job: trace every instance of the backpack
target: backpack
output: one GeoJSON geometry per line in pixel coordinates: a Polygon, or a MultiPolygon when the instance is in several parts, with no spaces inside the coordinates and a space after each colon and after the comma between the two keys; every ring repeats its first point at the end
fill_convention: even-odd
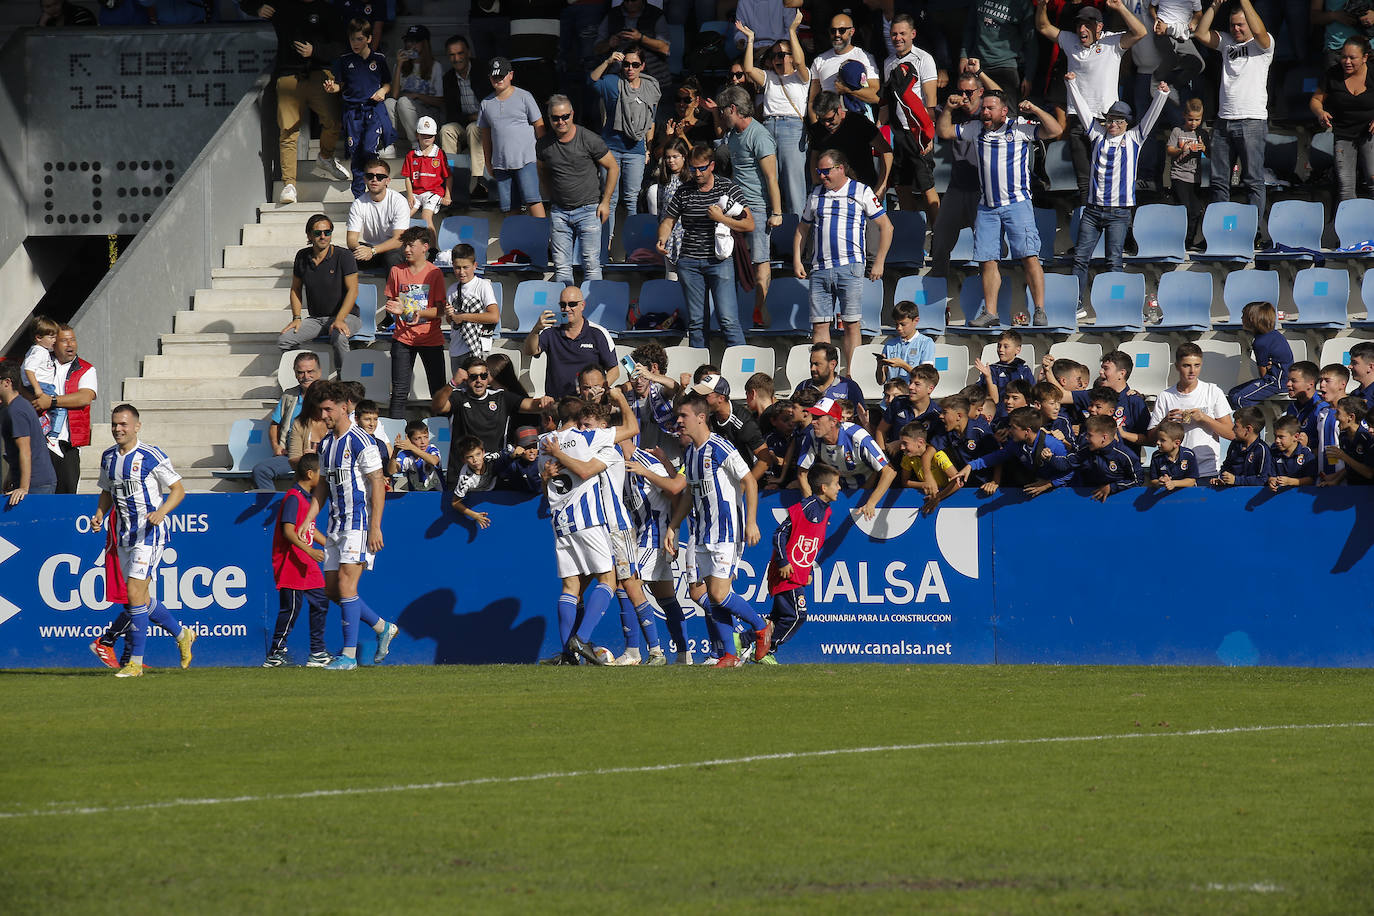
{"type": "MultiPolygon", "coordinates": [[[[907,123],[916,125],[915,129],[910,131],[916,139],[918,150],[924,155],[932,150],[935,133],[935,125],[923,101],[921,82],[911,62],[904,62],[895,67],[888,80],[887,89],[893,98],[895,106],[905,114],[907,123]]],[[[901,127],[901,119],[893,118],[891,125],[893,130],[906,129],[901,127]]]]}

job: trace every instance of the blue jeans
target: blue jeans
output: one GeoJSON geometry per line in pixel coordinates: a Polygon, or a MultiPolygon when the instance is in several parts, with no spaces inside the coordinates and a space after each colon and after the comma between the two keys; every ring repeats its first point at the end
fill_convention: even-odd
{"type": "Polygon", "coordinates": [[[642,143],[636,151],[610,150],[616,160],[620,171],[617,189],[611,199],[610,212],[606,226],[607,237],[614,237],[617,206],[624,202],[627,217],[639,213],[639,198],[645,171],[645,151],[642,143]]]}
{"type": "Polygon", "coordinates": [[[807,174],[808,145],[802,119],[798,117],[775,116],[763,118],[763,123],[775,140],[777,148],[776,160],[777,172],[784,212],[801,214],[808,194],[807,174]]]}
{"type": "MultiPolygon", "coordinates": [[[[270,457],[255,465],[251,470],[254,488],[258,490],[275,490],[275,482],[277,478],[293,476],[294,471],[286,455],[270,457]]],[[[286,433],[282,432],[283,438],[286,433]]]]}
{"type": "Polygon", "coordinates": [[[1212,146],[1208,152],[1211,157],[1211,189],[1213,202],[1225,202],[1230,200],[1233,153],[1240,153],[1242,186],[1249,196],[1249,203],[1257,205],[1259,212],[1259,224],[1262,228],[1266,225],[1265,214],[1266,192],[1264,178],[1264,161],[1267,119],[1240,119],[1228,120],[1218,119],[1213,133],[1212,146]]]}
{"type": "Polygon", "coordinates": [[[1074,251],[1073,272],[1078,281],[1081,301],[1085,296],[1087,289],[1087,276],[1092,255],[1099,239],[1106,232],[1106,254],[1111,271],[1120,271],[1124,265],[1123,252],[1126,236],[1130,226],[1133,209],[1128,207],[1107,207],[1089,204],[1085,206],[1078,227],[1078,237],[1074,251]]]}
{"type": "Polygon", "coordinates": [[[567,210],[553,205],[550,212],[550,240],[556,281],[562,282],[566,286],[574,285],[572,266],[575,233],[581,244],[585,280],[602,280],[600,257],[602,223],[597,216],[597,204],[593,203],[567,210]]]}
{"type": "Polygon", "coordinates": [[[706,295],[709,286],[713,307],[719,326],[728,346],[744,345],[745,339],[739,322],[733,259],[715,260],[682,257],[677,263],[678,276],[683,286],[688,313],[687,323],[689,346],[706,348],[705,319],[706,295]]]}

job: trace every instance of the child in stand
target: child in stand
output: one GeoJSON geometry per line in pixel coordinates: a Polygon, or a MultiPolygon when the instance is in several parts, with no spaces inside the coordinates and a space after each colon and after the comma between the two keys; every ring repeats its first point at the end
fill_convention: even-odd
{"type": "Polygon", "coordinates": [[[460,514],[477,523],[478,527],[484,529],[491,525],[489,513],[479,512],[466,506],[462,500],[470,493],[486,491],[494,489],[498,473],[495,462],[501,455],[486,452],[480,439],[474,436],[467,436],[459,441],[455,449],[455,457],[463,463],[453,490],[452,508],[460,514]]]}
{"type": "Polygon", "coordinates": [[[764,441],[772,458],[761,482],[762,489],[781,489],[789,483],[795,450],[794,437],[796,426],[792,400],[782,399],[769,406],[760,417],[760,426],[764,434],[764,441]]]}
{"type": "MultiPolygon", "coordinates": [[[[1034,408],[1022,407],[1009,414],[1010,438],[999,450],[968,462],[950,479],[965,482],[975,472],[989,468],[995,468],[1011,460],[1017,461],[1025,470],[1027,478],[1035,482],[1024,489],[1028,495],[1035,496],[1052,488],[1067,485],[1072,478],[1072,470],[1069,466],[1066,446],[1040,428],[1040,415],[1034,408]]],[[[1000,485],[994,481],[984,485],[980,490],[985,494],[995,493],[1000,485]]]]}
{"type": "Polygon", "coordinates": [[[1005,409],[1006,413],[999,412],[999,416],[992,421],[992,429],[999,442],[1005,442],[1008,434],[1007,414],[1011,411],[1032,405],[1033,391],[1034,385],[1021,378],[1016,378],[1009,382],[1003,392],[999,407],[1005,409]]]}
{"type": "Polygon", "coordinates": [[[390,91],[388,76],[390,72],[385,56],[371,48],[372,23],[356,18],[348,22],[348,39],[350,50],[337,59],[329,69],[323,87],[326,93],[342,93],[342,126],[352,174],[351,188],[354,198],[362,196],[365,190],[363,167],[368,160],[378,157],[380,151],[395,142],[396,134],[384,102],[390,91]]]}
{"type": "Polygon", "coordinates": [[[1232,417],[1234,439],[1229,446],[1218,477],[1212,480],[1213,486],[1267,486],[1270,478],[1274,476],[1274,467],[1269,446],[1260,438],[1264,428],[1263,414],[1256,407],[1243,407],[1233,412],[1232,417]]]}
{"type": "MultiPolygon", "coordinates": [[[[941,421],[945,431],[942,435],[929,437],[933,448],[927,450],[930,460],[922,455],[923,473],[921,489],[929,496],[937,495],[939,488],[935,486],[932,471],[935,452],[943,452],[957,468],[962,468],[973,460],[996,451],[999,446],[986,419],[979,415],[972,415],[972,404],[968,398],[961,396],[950,396],[940,402],[941,421]]],[[[973,481],[985,487],[990,486],[991,472],[976,476],[973,481]]],[[[983,491],[989,494],[995,490],[994,486],[983,491]]]]}
{"type": "Polygon", "coordinates": [[[1295,416],[1285,416],[1276,421],[1273,447],[1271,451],[1274,472],[1268,481],[1269,490],[1276,491],[1281,487],[1294,486],[1310,486],[1316,484],[1317,464],[1311,449],[1299,442],[1301,424],[1295,416]]]}
{"type": "Polygon", "coordinates": [[[262,667],[271,668],[288,664],[286,642],[303,606],[309,606],[310,653],[306,667],[324,667],[332,660],[326,650],[324,638],[329,602],[324,589],[324,578],[319,565],[324,559],[324,552],[315,545],[325,543],[313,522],[302,528],[310,507],[310,495],[319,480],[319,459],[316,453],[305,453],[295,467],[295,485],[285,495],[279,508],[272,546],[272,561],[275,583],[279,593],[280,608],[269,650],[262,667]]]}
{"type": "Polygon", "coordinates": [[[387,478],[387,489],[392,489],[392,479],[398,472],[398,467],[390,445],[384,438],[377,435],[379,424],[379,405],[374,401],[367,399],[357,400],[355,415],[358,425],[363,431],[372,436],[377,445],[382,465],[382,472],[387,478]]]}
{"type": "Polygon", "coordinates": [[[934,511],[942,501],[962,486],[962,481],[951,480],[956,470],[947,455],[934,449],[929,445],[927,429],[920,423],[912,422],[903,427],[899,436],[899,442],[902,454],[899,470],[899,487],[904,488],[919,488],[927,492],[924,459],[926,454],[932,452],[930,464],[930,482],[934,488],[933,495],[928,494],[921,512],[927,515],[934,511]]]}
{"type": "MultiPolygon", "coordinates": [[[[943,432],[938,405],[932,401],[931,395],[939,383],[939,374],[932,365],[923,363],[912,368],[904,391],[899,389],[892,401],[884,406],[883,416],[875,432],[875,439],[880,447],[885,447],[891,457],[895,457],[899,450],[888,440],[911,422],[919,422],[925,426],[931,438],[943,432]]],[[[894,379],[885,384],[901,384],[901,380],[894,379]]]]}
{"type": "MultiPolygon", "coordinates": [[[[21,364],[25,385],[33,391],[35,395],[44,394],[56,399],[57,363],[53,353],[59,329],[58,323],[44,316],[35,316],[33,329],[34,343],[27,352],[21,364]]],[[[65,409],[54,407],[38,413],[41,429],[45,435],[50,434],[53,429],[61,426],[65,409]]]]}
{"type": "Polygon", "coordinates": [[[452,330],[449,346],[452,365],[461,365],[470,357],[486,358],[491,352],[494,332],[499,323],[500,308],[494,288],[490,280],[476,275],[476,252],[472,245],[461,243],[451,248],[451,262],[455,283],[447,292],[444,314],[452,330]]]}
{"type": "MultiPolygon", "coordinates": [[[[1069,457],[1069,465],[1077,471],[1077,485],[1095,488],[1091,498],[1103,503],[1110,495],[1138,485],[1141,481],[1141,469],[1135,453],[1120,441],[1115,417],[1095,415],[1087,418],[1084,425],[1085,446],[1069,457]]],[[[1037,488],[1041,486],[1048,490],[1050,483],[1039,481],[1025,489],[1032,495],[1037,495],[1037,488]]]]}
{"type": "Polygon", "coordinates": [[[1043,424],[1045,429],[1066,443],[1074,441],[1075,437],[1073,427],[1068,418],[1061,412],[1062,404],[1062,396],[1060,387],[1051,382],[1041,381],[1034,386],[1031,393],[1031,403],[1041,413],[1043,424]]]}
{"type": "Polygon", "coordinates": [[[1295,362],[1291,347],[1276,326],[1276,311],[1273,304],[1265,302],[1252,302],[1243,307],[1242,314],[1242,327],[1253,335],[1252,350],[1260,377],[1233,387],[1226,395],[1233,410],[1260,404],[1266,399],[1286,392],[1288,368],[1295,362]]]}
{"type": "Polygon", "coordinates": [[[1002,395],[1010,381],[1019,378],[1033,386],[1035,382],[1033,372],[1019,356],[1023,345],[1022,335],[1014,329],[1006,329],[999,335],[996,348],[998,359],[991,364],[984,364],[979,358],[973,362],[982,379],[974,385],[981,385],[984,393],[996,401],[996,417],[1000,419],[1006,416],[1010,410],[1002,402],[1002,395]]]}
{"type": "Polygon", "coordinates": [[[897,334],[884,343],[881,357],[878,361],[877,379],[880,383],[895,378],[909,379],[913,370],[918,366],[926,364],[934,365],[934,341],[917,331],[919,308],[915,302],[905,300],[894,304],[893,316],[897,334]]]}
{"type": "Polygon", "coordinates": [[[839,471],[827,465],[817,464],[807,471],[812,494],[787,508],[787,516],[780,524],[773,537],[773,551],[767,570],[767,580],[774,604],[769,616],[772,626],[768,654],[754,661],[763,664],[778,664],[775,653],[804,623],[807,615],[805,594],[816,560],[825,540],[833,502],[840,492],[839,471]]]}
{"type": "Polygon", "coordinates": [[[1151,461],[1147,481],[1148,487],[1162,487],[1167,491],[1197,485],[1198,476],[1196,459],[1191,449],[1182,446],[1185,430],[1181,422],[1166,419],[1156,427],[1157,447],[1151,461]]]}
{"type": "Polygon", "coordinates": [[[1186,246],[1190,248],[1198,247],[1201,242],[1200,229],[1204,208],[1200,188],[1200,166],[1207,149],[1206,138],[1202,129],[1203,103],[1200,98],[1190,98],[1184,104],[1182,125],[1172,129],[1166,143],[1166,155],[1171,160],[1170,175],[1172,194],[1175,202],[1187,210],[1186,246]]]}
{"type": "Polygon", "coordinates": [[[426,116],[418,120],[416,130],[417,147],[406,154],[401,173],[405,179],[407,200],[412,217],[418,212],[428,228],[437,234],[434,218],[439,209],[451,204],[451,176],[446,156],[435,143],[437,125],[433,118],[426,116]]]}
{"type": "Polygon", "coordinates": [[[1322,476],[1319,485],[1331,485],[1342,482],[1353,485],[1374,485],[1374,435],[1366,424],[1368,413],[1364,399],[1351,395],[1342,398],[1337,405],[1337,416],[1340,429],[1340,446],[1328,448],[1328,454],[1344,465],[1332,474],[1322,476]]]}
{"type": "Polygon", "coordinates": [[[431,491],[440,489],[442,475],[440,451],[430,441],[430,432],[424,421],[416,419],[406,423],[404,434],[396,437],[395,448],[397,472],[405,477],[407,491],[431,491]]]}

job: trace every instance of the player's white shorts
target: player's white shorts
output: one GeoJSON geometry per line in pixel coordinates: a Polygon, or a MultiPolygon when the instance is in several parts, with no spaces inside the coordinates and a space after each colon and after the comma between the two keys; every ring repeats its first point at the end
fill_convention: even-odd
{"type": "Polygon", "coordinates": [[[141,544],[126,546],[121,544],[117,546],[117,554],[121,570],[126,579],[152,579],[160,563],[163,549],[160,545],[141,544]]]}
{"type": "Polygon", "coordinates": [[[442,195],[431,192],[421,192],[414,195],[416,202],[416,208],[411,211],[412,215],[417,212],[423,210],[427,210],[431,212],[437,212],[441,205],[442,195]]]}
{"type": "Polygon", "coordinates": [[[672,555],[662,548],[638,548],[639,575],[642,580],[648,582],[671,582],[675,580],[672,555]]]}
{"type": "Polygon", "coordinates": [[[606,527],[598,526],[593,528],[578,530],[565,535],[556,536],[555,546],[557,573],[560,578],[567,578],[576,575],[597,575],[611,570],[614,565],[606,527]]]}
{"type": "Polygon", "coordinates": [[[640,577],[639,550],[636,545],[637,535],[634,531],[619,531],[607,529],[617,581],[640,577]]]}
{"type": "Polygon", "coordinates": [[[694,545],[696,574],[700,577],[689,581],[699,581],[707,577],[733,579],[741,554],[740,546],[733,541],[711,544],[694,545]]]}
{"type": "Polygon", "coordinates": [[[323,564],[323,571],[337,571],[342,564],[363,564],[367,570],[372,569],[374,556],[367,551],[367,531],[344,531],[327,537],[324,549],[325,558],[323,564]]]}

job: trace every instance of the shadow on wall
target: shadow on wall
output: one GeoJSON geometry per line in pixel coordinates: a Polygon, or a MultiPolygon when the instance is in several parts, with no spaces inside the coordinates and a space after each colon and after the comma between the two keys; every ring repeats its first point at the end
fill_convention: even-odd
{"type": "Polygon", "coordinates": [[[415,640],[435,641],[434,664],[458,664],[527,663],[536,660],[543,640],[546,621],[542,618],[532,618],[514,626],[520,614],[521,602],[513,597],[498,600],[473,613],[457,613],[457,595],[451,589],[437,589],[422,595],[407,605],[397,618],[397,624],[406,635],[415,640]]]}

